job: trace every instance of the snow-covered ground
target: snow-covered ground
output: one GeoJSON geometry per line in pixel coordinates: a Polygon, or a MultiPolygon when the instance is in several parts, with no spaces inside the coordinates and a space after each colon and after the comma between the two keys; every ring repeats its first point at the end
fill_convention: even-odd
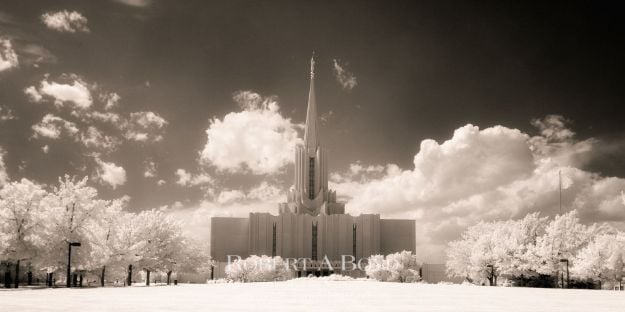
{"type": "Polygon", "coordinates": [[[486,287],[449,285],[406,284],[357,281],[336,281],[294,280],[289,282],[218,284],[118,288],[15,290],[0,290],[0,310],[5,311],[192,311],[481,311],[620,311],[625,311],[625,292],[609,291],[486,287]]]}

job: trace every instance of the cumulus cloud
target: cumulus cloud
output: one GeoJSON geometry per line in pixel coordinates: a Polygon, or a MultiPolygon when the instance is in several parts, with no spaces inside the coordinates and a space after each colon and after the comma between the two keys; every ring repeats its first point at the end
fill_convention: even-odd
{"type": "Polygon", "coordinates": [[[88,21],[82,14],[76,11],[72,11],[62,10],[64,11],[50,12],[44,13],[41,17],[42,22],[49,28],[61,32],[68,32],[72,33],[79,32],[89,32],[89,29],[87,25],[88,21]]]}
{"type": "Polygon", "coordinates": [[[90,149],[108,153],[113,151],[121,144],[120,140],[112,136],[106,135],[99,130],[93,126],[89,126],[85,132],[81,133],[80,140],[84,146],[90,149]]]}
{"type": "Polygon", "coordinates": [[[41,82],[38,88],[34,86],[30,86],[24,89],[24,93],[28,96],[31,101],[36,102],[41,102],[47,98],[52,99],[55,105],[60,108],[67,104],[69,104],[71,108],[74,108],[83,110],[89,108],[93,102],[89,84],[73,73],[68,75],[62,75],[60,79],[67,82],[60,82],[48,81],[47,75],[41,82]]]}
{"type": "Polygon", "coordinates": [[[265,181],[263,181],[257,186],[253,188],[247,193],[246,198],[249,200],[256,200],[266,202],[271,202],[276,203],[284,201],[285,197],[285,190],[277,186],[271,184],[265,181]]]}
{"type": "Polygon", "coordinates": [[[116,163],[103,161],[98,157],[96,155],[95,160],[98,167],[96,170],[96,179],[103,184],[107,184],[114,189],[126,183],[126,172],[124,168],[115,164],[116,163]]]}
{"type": "Polygon", "coordinates": [[[18,57],[12,46],[11,41],[8,39],[0,37],[0,72],[16,67],[19,65],[18,57]]]}
{"type": "Polygon", "coordinates": [[[178,185],[185,186],[209,185],[214,184],[214,179],[207,174],[206,173],[202,173],[194,175],[190,173],[183,169],[178,169],[175,173],[178,178],[177,183],[178,185]]]}
{"type": "Polygon", "coordinates": [[[17,118],[13,115],[13,111],[3,105],[0,105],[0,122],[16,119],[17,118]]]}
{"type": "Polygon", "coordinates": [[[117,107],[118,103],[121,98],[117,93],[113,92],[109,93],[101,93],[99,97],[101,102],[105,103],[105,110],[110,110],[116,107],[117,107]]]}
{"type": "Polygon", "coordinates": [[[156,164],[155,162],[150,160],[151,161],[146,161],[145,164],[144,177],[148,178],[152,178],[156,177],[156,164]]]}
{"type": "Polygon", "coordinates": [[[130,114],[130,118],[124,127],[125,131],[124,136],[129,140],[144,142],[150,141],[154,142],[163,140],[162,130],[168,123],[165,119],[153,112],[149,111],[147,112],[135,112],[130,114]]]}
{"type": "Polygon", "coordinates": [[[273,174],[281,171],[283,167],[293,161],[293,147],[300,142],[297,136],[297,125],[281,115],[277,101],[274,97],[265,98],[256,93],[249,91],[239,91],[234,94],[233,98],[243,110],[239,112],[231,112],[222,119],[213,118],[207,131],[207,142],[200,154],[200,159],[203,164],[212,165],[220,171],[260,174],[273,174]]]}
{"type": "MultiPolygon", "coordinates": [[[[621,221],[625,219],[625,214],[620,193],[625,187],[625,179],[605,177],[579,169],[581,164],[578,155],[587,153],[587,149],[579,149],[580,144],[592,149],[590,141],[575,141],[571,130],[553,121],[564,120],[560,117],[549,116],[534,123],[542,134],[532,137],[515,129],[499,126],[482,129],[472,125],[467,125],[456,130],[451,138],[441,144],[432,140],[422,140],[420,151],[415,155],[412,169],[404,170],[394,165],[387,165],[381,177],[356,178],[356,174],[366,174],[365,166],[358,164],[353,165],[348,172],[332,175],[331,185],[339,195],[347,195],[346,209],[351,213],[380,213],[385,217],[416,218],[418,248],[432,253],[433,261],[440,261],[445,242],[458,238],[459,233],[468,226],[482,221],[523,217],[526,213],[538,211],[546,215],[558,214],[558,177],[560,171],[564,179],[563,206],[566,210],[577,209],[586,222],[621,221]]],[[[379,174],[380,166],[373,166],[370,174],[379,174]]]]}
{"type": "Polygon", "coordinates": [[[56,116],[52,114],[46,114],[39,123],[32,126],[32,129],[34,133],[32,137],[39,138],[41,137],[53,139],[59,139],[64,133],[70,137],[75,138],[79,131],[75,123],[66,120],[60,117],[56,116]]]}
{"type": "Polygon", "coordinates": [[[223,190],[225,191],[221,191],[217,198],[217,203],[222,204],[227,204],[231,203],[245,199],[245,193],[239,190],[223,190]]]}
{"type": "Polygon", "coordinates": [[[351,90],[357,86],[357,80],[355,76],[350,72],[345,69],[346,64],[341,64],[339,60],[335,59],[333,61],[333,71],[336,79],[343,89],[347,90],[351,90]]]}
{"type": "Polygon", "coordinates": [[[234,189],[223,190],[217,195],[216,202],[220,204],[243,203],[261,202],[274,203],[277,208],[277,203],[284,201],[285,197],[285,192],[282,188],[264,181],[263,180],[260,184],[252,188],[246,192],[246,191],[234,189]]]}
{"type": "Polygon", "coordinates": [[[7,173],[6,166],[4,161],[4,157],[6,153],[2,147],[0,147],[0,186],[1,186],[9,182],[9,177],[7,173]]]}

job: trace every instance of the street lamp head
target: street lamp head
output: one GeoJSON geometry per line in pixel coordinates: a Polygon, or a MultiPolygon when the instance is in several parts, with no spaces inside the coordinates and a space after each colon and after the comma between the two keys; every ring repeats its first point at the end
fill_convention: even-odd
{"type": "Polygon", "coordinates": [[[79,242],[70,242],[69,244],[74,247],[80,247],[81,245],[81,243],[79,242]]]}
{"type": "Polygon", "coordinates": [[[564,263],[565,262],[566,262],[568,263],[568,259],[560,259],[560,262],[564,263]]]}

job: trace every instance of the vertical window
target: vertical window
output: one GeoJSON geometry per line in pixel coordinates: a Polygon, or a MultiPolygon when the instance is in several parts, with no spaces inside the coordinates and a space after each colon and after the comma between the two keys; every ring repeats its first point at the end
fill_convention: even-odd
{"type": "Polygon", "coordinates": [[[311,255],[312,260],[317,260],[317,223],[315,222],[313,222],[312,227],[312,257],[311,255]]]}
{"type": "Polygon", "coordinates": [[[357,230],[357,225],[355,224],[353,224],[353,234],[352,232],[353,243],[352,250],[354,258],[356,258],[357,244],[357,234],[356,236],[357,230]]]}
{"type": "Polygon", "coordinates": [[[272,257],[275,257],[276,255],[276,224],[274,221],[273,225],[272,234],[272,257]]]}
{"type": "Polygon", "coordinates": [[[315,173],[315,158],[310,156],[309,161],[309,182],[309,199],[313,200],[315,197],[314,191],[315,187],[315,183],[314,179],[315,173]]]}

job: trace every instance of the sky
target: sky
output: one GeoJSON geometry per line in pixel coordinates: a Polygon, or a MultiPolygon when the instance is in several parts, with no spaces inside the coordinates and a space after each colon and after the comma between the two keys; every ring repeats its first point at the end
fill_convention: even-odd
{"type": "Polygon", "coordinates": [[[521,217],[534,210],[550,216],[559,212],[558,171],[563,175],[563,209],[578,209],[583,222],[608,222],[622,227],[625,220],[625,139],[622,75],[625,65],[625,13],[616,1],[550,3],[513,2],[327,1],[163,1],[155,0],[55,1],[3,0],[0,6],[0,184],[25,178],[53,187],[61,175],[88,177],[104,199],[127,197],[128,210],[163,209],[185,221],[189,234],[207,240],[211,216],[244,216],[251,211],[277,212],[277,202],[285,201],[285,192],[292,184],[293,148],[303,137],[311,53],[316,53],[316,94],[321,123],[321,141],[328,150],[331,183],[350,214],[377,213],[390,218],[414,218],[417,223],[417,249],[425,260],[440,261],[445,243],[458,237],[464,228],[476,222],[521,217]]]}

